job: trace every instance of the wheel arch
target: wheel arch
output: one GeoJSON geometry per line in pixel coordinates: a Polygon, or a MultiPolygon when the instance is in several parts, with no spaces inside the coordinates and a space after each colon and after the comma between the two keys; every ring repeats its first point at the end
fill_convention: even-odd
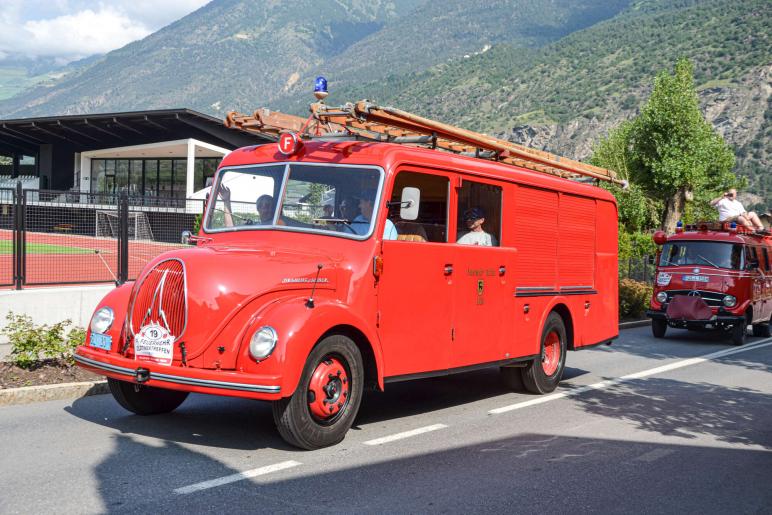
{"type": "Polygon", "coordinates": [[[575,350],[574,343],[574,327],[573,318],[569,309],[566,304],[559,302],[553,306],[545,318],[545,324],[550,312],[556,312],[562,319],[566,330],[567,346],[567,350],[575,350]]]}
{"type": "Polygon", "coordinates": [[[343,335],[351,339],[359,349],[363,362],[365,378],[365,388],[378,389],[383,390],[383,383],[373,347],[366,335],[358,328],[352,325],[346,324],[340,324],[330,328],[319,338],[314,347],[326,337],[336,334],[343,335]]]}

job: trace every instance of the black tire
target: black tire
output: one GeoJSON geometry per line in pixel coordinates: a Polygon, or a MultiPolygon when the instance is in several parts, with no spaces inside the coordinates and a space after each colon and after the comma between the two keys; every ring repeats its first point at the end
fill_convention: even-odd
{"type": "Polygon", "coordinates": [[[318,343],[309,355],[298,385],[292,396],[272,402],[274,420],[281,436],[288,444],[307,450],[312,450],[334,445],[342,441],[357,415],[362,397],[364,378],[364,368],[360,351],[351,339],[342,335],[330,335],[318,343]],[[341,410],[329,421],[319,420],[313,415],[309,406],[310,402],[309,393],[313,374],[317,367],[328,358],[333,358],[342,364],[350,382],[349,394],[341,410]]]}
{"type": "Polygon", "coordinates": [[[107,378],[109,389],[116,401],[125,409],[139,415],[153,415],[171,412],[182,404],[188,396],[188,392],[172,390],[136,384],[109,378],[107,378]]]}
{"type": "Polygon", "coordinates": [[[740,346],[745,344],[747,339],[747,323],[739,323],[731,328],[731,340],[732,344],[736,346],[740,346]]]}
{"type": "Polygon", "coordinates": [[[544,327],[541,338],[540,349],[540,357],[533,360],[525,367],[521,369],[521,375],[525,388],[530,392],[538,394],[545,394],[554,391],[560,381],[564,370],[565,364],[567,345],[566,329],[562,319],[557,313],[551,312],[544,327]],[[559,341],[559,357],[556,370],[548,376],[543,367],[545,343],[549,335],[553,332],[557,334],[559,341]]]}
{"type": "Polygon", "coordinates": [[[510,366],[508,367],[500,367],[500,375],[503,382],[506,386],[509,389],[516,392],[521,392],[525,390],[525,386],[522,377],[522,367],[514,367],[510,366]]]}
{"type": "Polygon", "coordinates": [[[664,338],[667,330],[667,321],[663,319],[657,318],[653,318],[651,326],[652,330],[652,333],[655,338],[664,338]]]}
{"type": "Polygon", "coordinates": [[[770,322],[768,321],[763,323],[758,324],[754,324],[752,327],[754,336],[759,337],[767,338],[772,336],[772,331],[770,327],[770,322]]]}

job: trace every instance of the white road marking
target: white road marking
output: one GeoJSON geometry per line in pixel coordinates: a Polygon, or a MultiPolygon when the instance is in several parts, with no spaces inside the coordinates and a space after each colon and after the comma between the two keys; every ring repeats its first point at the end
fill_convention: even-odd
{"type": "Polygon", "coordinates": [[[428,426],[388,436],[367,441],[364,442],[365,445],[375,446],[407,438],[429,432],[449,427],[443,424],[436,424],[434,425],[428,426]]]}
{"type": "Polygon", "coordinates": [[[175,489],[173,493],[180,494],[188,494],[203,490],[212,488],[239,481],[287,469],[301,465],[300,462],[290,460],[275,464],[249,470],[235,474],[175,489]]]}
{"type": "Polygon", "coordinates": [[[758,349],[772,345],[772,339],[766,339],[759,342],[745,346],[727,349],[704,355],[699,357],[682,360],[658,367],[622,376],[616,379],[600,381],[600,382],[566,391],[540,397],[530,400],[490,410],[488,414],[499,414],[540,404],[563,398],[572,397],[591,390],[602,390],[627,381],[638,379],[673,370],[694,365],[725,356],[758,349]]]}

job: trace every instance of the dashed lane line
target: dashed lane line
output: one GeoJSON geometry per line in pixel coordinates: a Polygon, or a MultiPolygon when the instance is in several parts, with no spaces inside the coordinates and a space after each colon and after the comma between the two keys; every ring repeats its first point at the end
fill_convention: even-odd
{"type": "Polygon", "coordinates": [[[427,426],[409,431],[399,433],[375,439],[363,442],[366,445],[373,446],[380,445],[391,442],[415,436],[429,432],[446,428],[449,426],[442,424],[434,424],[436,425],[427,426]]]}
{"type": "Polygon", "coordinates": [[[630,380],[638,379],[698,364],[725,356],[754,350],[772,345],[772,337],[750,345],[722,350],[694,358],[690,358],[650,369],[622,376],[616,379],[606,380],[570,390],[540,397],[527,401],[489,410],[488,414],[499,414],[553,401],[564,398],[571,397],[593,390],[602,390],[630,380]]]}
{"type": "Polygon", "coordinates": [[[223,477],[179,488],[174,490],[174,494],[188,494],[204,490],[247,479],[265,475],[301,465],[300,462],[290,460],[258,468],[253,469],[223,477]]]}

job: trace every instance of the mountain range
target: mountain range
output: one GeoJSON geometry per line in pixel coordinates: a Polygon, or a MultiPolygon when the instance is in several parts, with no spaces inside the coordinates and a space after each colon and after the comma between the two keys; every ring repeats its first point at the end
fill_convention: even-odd
{"type": "Polygon", "coordinates": [[[1,118],[178,107],[186,107],[221,116],[230,109],[248,112],[263,106],[299,114],[306,113],[314,76],[321,74],[330,79],[330,103],[366,98],[575,158],[587,159],[595,142],[620,122],[634,115],[646,99],[657,71],[670,68],[681,55],[692,59],[704,114],[736,149],[738,173],[749,178],[750,203],[765,210],[772,206],[772,175],[768,170],[772,146],[772,99],[772,1],[759,0],[448,0],[442,3],[425,0],[298,0],[290,4],[273,0],[216,0],[140,41],[66,69],[61,77],[33,83],[14,97],[0,101],[1,118]]]}

